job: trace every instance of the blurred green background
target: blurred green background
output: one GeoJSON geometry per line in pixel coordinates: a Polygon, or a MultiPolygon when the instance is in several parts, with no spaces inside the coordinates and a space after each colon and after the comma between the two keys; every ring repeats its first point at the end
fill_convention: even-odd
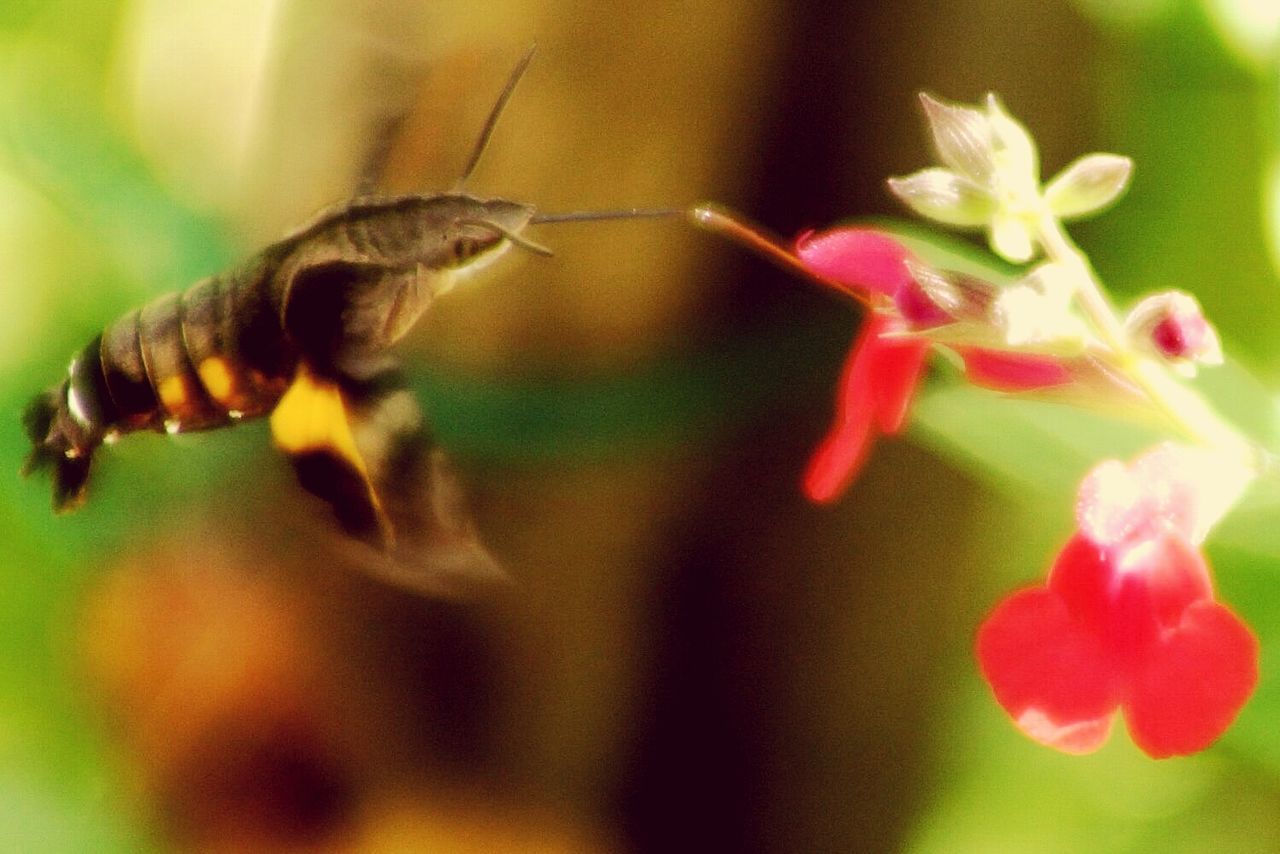
{"type": "MultiPolygon", "coordinates": [[[[980,618],[1010,588],[1039,578],[1072,524],[1072,487],[1096,458],[1130,454],[1152,439],[1123,426],[960,388],[944,366],[921,398],[907,440],[884,442],[854,490],[832,509],[808,507],[796,488],[806,455],[827,425],[834,381],[857,318],[854,308],[674,222],[549,226],[534,236],[557,251],[439,303],[404,350],[417,390],[472,492],[479,527],[517,584],[473,603],[429,602],[367,578],[317,533],[323,520],[271,450],[264,424],[186,437],[133,436],[101,454],[87,508],[53,518],[46,483],[16,477],[26,448],[17,417],[27,398],[59,377],[70,355],[119,313],[233,263],[349,191],[380,126],[407,112],[385,181],[391,188],[450,187],[509,68],[531,40],[541,48],[469,188],[556,210],[724,201],[785,235],[850,217],[900,217],[882,182],[932,160],[914,92],[973,102],[993,89],[1039,139],[1046,176],[1088,150],[1118,151],[1137,160],[1133,189],[1117,208],[1074,232],[1120,299],[1172,286],[1196,293],[1235,359],[1203,380],[1205,394],[1273,449],[1280,193],[1275,50],[1280,11],[1249,0],[991,0],[826,4],[761,0],[632,3],[290,0],[9,0],[0,7],[0,402],[0,544],[6,587],[0,608],[0,851],[652,851],[1171,852],[1280,850],[1280,610],[1276,489],[1262,486],[1209,544],[1222,598],[1244,615],[1263,641],[1262,686],[1225,738],[1202,756],[1156,763],[1141,756],[1121,729],[1096,756],[1062,757],[1019,736],[978,679],[970,644],[980,618]]],[[[926,252],[974,257],[974,245],[932,240],[926,252]]]]}

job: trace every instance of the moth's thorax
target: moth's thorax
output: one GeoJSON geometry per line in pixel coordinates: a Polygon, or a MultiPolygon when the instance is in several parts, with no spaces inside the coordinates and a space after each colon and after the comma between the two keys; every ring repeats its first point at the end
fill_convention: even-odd
{"type": "Polygon", "coordinates": [[[479,199],[461,194],[391,196],[387,197],[362,197],[323,213],[282,242],[293,245],[295,259],[343,259],[381,265],[393,270],[423,267],[432,270],[456,270],[460,272],[489,256],[499,254],[511,245],[504,235],[521,233],[535,212],[531,206],[499,199],[479,199]]]}

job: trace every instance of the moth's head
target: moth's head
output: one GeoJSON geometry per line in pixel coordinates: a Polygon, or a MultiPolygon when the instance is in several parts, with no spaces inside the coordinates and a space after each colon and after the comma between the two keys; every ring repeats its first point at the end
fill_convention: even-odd
{"type": "Polygon", "coordinates": [[[514,244],[528,245],[520,236],[534,216],[534,208],[530,205],[499,199],[479,199],[464,195],[447,195],[434,198],[437,209],[433,219],[440,239],[427,263],[431,268],[467,273],[481,269],[499,257],[514,244]]]}

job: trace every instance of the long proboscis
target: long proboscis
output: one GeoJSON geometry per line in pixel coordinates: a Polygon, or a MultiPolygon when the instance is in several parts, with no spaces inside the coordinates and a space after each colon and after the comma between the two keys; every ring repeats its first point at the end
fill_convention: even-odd
{"type": "MultiPolygon", "coordinates": [[[[666,218],[684,215],[683,209],[658,209],[635,208],[627,209],[569,212],[536,215],[529,220],[529,225],[587,222],[614,221],[632,219],[666,218]]],[[[548,257],[554,254],[551,250],[520,235],[493,223],[479,223],[497,231],[516,246],[541,256],[548,257]]]]}
{"type": "Polygon", "coordinates": [[[632,208],[624,209],[535,214],[529,222],[531,225],[575,222],[590,222],[634,219],[665,218],[684,215],[684,209],[666,208],[632,208]]]}

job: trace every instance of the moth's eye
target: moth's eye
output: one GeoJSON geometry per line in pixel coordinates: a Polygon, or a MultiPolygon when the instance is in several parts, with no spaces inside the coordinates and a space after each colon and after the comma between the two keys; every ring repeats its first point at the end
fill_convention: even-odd
{"type": "Polygon", "coordinates": [[[501,235],[497,234],[482,234],[460,235],[453,241],[451,248],[453,266],[462,266],[493,248],[501,239],[501,235]]]}
{"type": "Polygon", "coordinates": [[[459,261],[465,261],[473,257],[479,253],[483,247],[480,241],[476,239],[467,237],[462,237],[455,242],[454,249],[455,258],[459,261]]]}

